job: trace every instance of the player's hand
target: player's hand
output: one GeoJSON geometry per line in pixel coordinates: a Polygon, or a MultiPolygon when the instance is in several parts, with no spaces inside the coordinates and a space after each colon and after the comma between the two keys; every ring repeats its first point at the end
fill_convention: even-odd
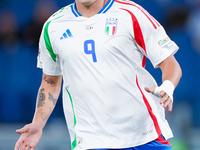
{"type": "MultiPolygon", "coordinates": [[[[172,111],[173,106],[173,102],[167,93],[163,91],[160,91],[161,101],[160,99],[160,104],[163,104],[163,106],[165,109],[168,105],[168,110],[171,111],[172,111]]],[[[145,87],[145,90],[149,93],[150,93],[154,94],[155,88],[151,88],[145,87]]]]}
{"type": "Polygon", "coordinates": [[[42,130],[39,126],[39,125],[35,123],[31,123],[31,124],[26,125],[22,128],[18,130],[15,131],[19,134],[22,134],[19,139],[16,143],[14,150],[28,150],[30,147],[30,150],[34,150],[38,143],[42,135],[42,130]]]}

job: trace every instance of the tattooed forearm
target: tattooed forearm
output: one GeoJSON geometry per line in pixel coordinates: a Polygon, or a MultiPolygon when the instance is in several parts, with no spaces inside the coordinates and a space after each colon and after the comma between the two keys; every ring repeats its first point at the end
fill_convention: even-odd
{"type": "Polygon", "coordinates": [[[45,103],[45,97],[44,88],[40,89],[38,96],[37,105],[37,107],[40,107],[44,105],[45,103]]]}
{"type": "Polygon", "coordinates": [[[53,79],[51,78],[47,78],[46,75],[43,79],[48,83],[50,84],[54,84],[55,83],[53,79]]]}
{"type": "Polygon", "coordinates": [[[57,99],[56,100],[50,92],[49,95],[48,99],[53,102],[54,105],[56,105],[57,99]]]}
{"type": "Polygon", "coordinates": [[[42,112],[41,115],[42,120],[45,121],[48,119],[48,115],[44,112],[42,112]]]}
{"type": "Polygon", "coordinates": [[[52,109],[53,108],[49,107],[49,111],[47,112],[43,112],[43,110],[41,110],[40,114],[41,112],[41,119],[44,121],[48,120],[49,117],[52,111],[52,109]]]}

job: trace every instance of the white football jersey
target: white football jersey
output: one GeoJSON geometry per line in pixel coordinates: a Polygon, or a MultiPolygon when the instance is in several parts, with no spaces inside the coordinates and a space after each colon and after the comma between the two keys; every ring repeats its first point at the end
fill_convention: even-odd
{"type": "Polygon", "coordinates": [[[38,67],[43,69],[44,74],[55,76],[63,75],[63,105],[72,144],[72,149],[77,150],[82,150],[98,148],[124,148],[142,145],[155,139],[162,133],[166,139],[172,137],[172,132],[165,118],[164,109],[159,103],[160,99],[153,95],[146,92],[143,87],[155,87],[157,85],[154,79],[145,68],[145,61],[147,56],[155,68],[160,63],[178,50],[178,46],[169,38],[161,25],[139,5],[131,1],[115,0],[109,0],[99,13],[89,18],[83,17],[77,10],[74,3],[63,8],[50,17],[44,25],[39,44],[40,52],[38,58],[38,67]]]}

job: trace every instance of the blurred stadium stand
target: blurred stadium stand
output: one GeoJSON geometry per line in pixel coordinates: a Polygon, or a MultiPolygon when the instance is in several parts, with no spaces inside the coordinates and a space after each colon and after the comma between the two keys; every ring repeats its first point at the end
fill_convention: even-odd
{"type": "MultiPolygon", "coordinates": [[[[14,0],[0,0],[0,86],[0,150],[8,150],[13,149],[15,143],[19,137],[15,132],[16,128],[20,128],[25,124],[31,122],[34,113],[37,91],[41,81],[42,70],[36,68],[36,64],[38,51],[38,40],[44,21],[53,13],[62,7],[74,2],[73,0],[22,0],[18,1],[14,0]]],[[[170,140],[174,150],[200,150],[200,99],[200,48],[200,0],[135,0],[136,3],[140,4],[162,24],[166,30],[170,38],[177,43],[180,49],[175,55],[182,68],[183,74],[182,78],[174,94],[174,109],[172,113],[167,113],[167,117],[174,133],[174,138],[170,140]]],[[[70,149],[68,132],[63,115],[61,95],[56,107],[48,122],[47,126],[45,127],[44,134],[36,150],[51,150],[60,149],[58,150],[70,149]]],[[[154,69],[148,60],[147,63],[147,68],[152,74],[160,85],[161,83],[161,73],[159,69],[154,69]]]]}

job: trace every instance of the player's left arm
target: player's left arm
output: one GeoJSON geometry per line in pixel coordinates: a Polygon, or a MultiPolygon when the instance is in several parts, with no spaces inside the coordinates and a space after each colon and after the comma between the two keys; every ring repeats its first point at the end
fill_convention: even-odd
{"type": "Polygon", "coordinates": [[[146,87],[145,88],[146,91],[155,95],[156,89],[156,88],[158,89],[158,93],[161,98],[160,103],[161,105],[162,103],[164,108],[166,108],[168,105],[168,110],[171,111],[172,111],[173,103],[173,92],[176,87],[178,84],[182,75],[182,71],[180,66],[179,64],[173,55],[170,55],[170,56],[160,63],[158,66],[161,69],[162,73],[162,79],[163,83],[160,87],[156,87],[152,88],[146,87]],[[166,90],[166,91],[164,90],[165,88],[166,90]],[[170,92],[167,92],[168,91],[170,92]]]}
{"type": "Polygon", "coordinates": [[[133,29],[132,35],[136,42],[136,45],[138,45],[138,50],[149,59],[155,68],[159,67],[162,71],[162,78],[163,82],[160,86],[156,87],[145,87],[146,91],[153,94],[158,97],[161,98],[160,103],[164,105],[163,106],[165,109],[168,105],[169,111],[172,111],[173,99],[173,92],[176,86],[177,86],[182,75],[182,72],[179,63],[178,63],[173,55],[176,53],[179,48],[167,35],[165,30],[161,24],[154,18],[143,8],[139,5],[133,4],[130,11],[126,10],[130,15],[132,19],[133,29]]]}

